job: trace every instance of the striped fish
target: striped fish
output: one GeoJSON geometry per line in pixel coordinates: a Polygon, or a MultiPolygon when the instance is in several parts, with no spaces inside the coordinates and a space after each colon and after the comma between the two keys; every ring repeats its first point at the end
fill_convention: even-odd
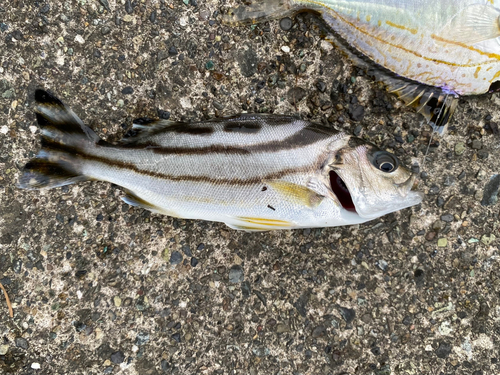
{"type": "Polygon", "coordinates": [[[395,156],[355,137],[288,116],[247,114],[207,122],[185,123],[144,119],[135,121],[131,130],[117,146],[102,140],[56,97],[45,91],[37,90],[35,94],[37,119],[42,135],[41,150],[25,167],[18,187],[29,189],[51,188],[88,180],[107,181],[122,187],[126,190],[125,202],[159,213],[175,217],[223,222],[232,228],[253,231],[307,227],[323,227],[362,223],[388,213],[420,203],[423,194],[412,190],[416,176],[398,162],[395,156]]]}
{"type": "Polygon", "coordinates": [[[248,24],[286,16],[307,10],[319,13],[331,32],[331,41],[349,55],[357,65],[370,69],[376,78],[386,84],[388,91],[395,93],[408,105],[415,107],[433,125],[442,132],[455,109],[458,95],[476,95],[495,91],[500,88],[500,0],[281,0],[254,0],[251,5],[230,9],[223,19],[228,24],[248,24]]]}

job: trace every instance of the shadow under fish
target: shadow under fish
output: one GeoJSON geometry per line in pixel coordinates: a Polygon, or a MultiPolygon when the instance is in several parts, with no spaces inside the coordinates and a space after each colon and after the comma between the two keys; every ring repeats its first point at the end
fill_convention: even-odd
{"type": "Polygon", "coordinates": [[[326,0],[322,1],[294,0],[258,0],[250,4],[231,9],[223,17],[223,22],[232,25],[252,24],[309,11],[319,13],[330,34],[327,39],[347,54],[355,64],[365,69],[377,80],[385,84],[388,91],[398,96],[404,103],[423,115],[436,131],[443,133],[457,106],[459,96],[478,95],[500,90],[500,44],[498,38],[500,34],[500,1],[454,0],[326,0]]]}

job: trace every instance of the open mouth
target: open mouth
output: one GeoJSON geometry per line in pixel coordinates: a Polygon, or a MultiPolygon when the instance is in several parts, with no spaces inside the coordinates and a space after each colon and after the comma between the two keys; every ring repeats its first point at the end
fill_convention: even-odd
{"type": "Polygon", "coordinates": [[[330,171],[329,173],[331,189],[337,197],[341,204],[343,208],[347,210],[347,211],[356,212],[356,208],[355,207],[350,193],[345,183],[336,172],[330,171]]]}

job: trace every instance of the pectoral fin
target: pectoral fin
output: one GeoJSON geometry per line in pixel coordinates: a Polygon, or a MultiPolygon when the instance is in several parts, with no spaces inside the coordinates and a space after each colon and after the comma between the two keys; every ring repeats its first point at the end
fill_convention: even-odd
{"type": "Polygon", "coordinates": [[[455,15],[445,27],[439,32],[438,36],[442,38],[441,42],[448,40],[465,44],[470,45],[480,42],[496,38],[500,36],[500,28],[499,21],[500,13],[497,9],[490,5],[480,4],[473,4],[463,9],[455,15]]]}
{"type": "Polygon", "coordinates": [[[318,206],[325,197],[312,190],[307,187],[293,183],[281,180],[270,180],[265,182],[266,184],[279,193],[287,200],[295,203],[303,205],[309,208],[314,208],[318,206]]]}

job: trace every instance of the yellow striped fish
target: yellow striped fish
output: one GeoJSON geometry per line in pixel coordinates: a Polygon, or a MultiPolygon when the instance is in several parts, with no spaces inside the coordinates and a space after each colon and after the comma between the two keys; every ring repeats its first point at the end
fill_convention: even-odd
{"type": "Polygon", "coordinates": [[[230,9],[224,20],[227,24],[248,24],[285,16],[308,10],[319,13],[332,33],[333,42],[350,55],[356,64],[366,67],[378,67],[375,76],[387,85],[389,91],[397,94],[405,103],[414,107],[427,118],[429,122],[442,131],[456,107],[458,95],[476,95],[495,91],[500,88],[500,0],[255,0],[252,5],[230,9]]]}
{"type": "Polygon", "coordinates": [[[51,188],[88,180],[108,181],[126,189],[125,202],[156,212],[176,217],[224,222],[232,228],[246,230],[265,230],[308,227],[338,226],[365,222],[391,212],[421,203],[422,193],[412,190],[416,176],[403,166],[394,155],[358,138],[288,116],[247,114],[211,121],[188,123],[144,119],[136,120],[126,137],[116,146],[102,140],[56,97],[45,91],[37,90],[35,94],[37,119],[42,134],[41,151],[26,165],[18,187],[29,189],[51,188]]]}

